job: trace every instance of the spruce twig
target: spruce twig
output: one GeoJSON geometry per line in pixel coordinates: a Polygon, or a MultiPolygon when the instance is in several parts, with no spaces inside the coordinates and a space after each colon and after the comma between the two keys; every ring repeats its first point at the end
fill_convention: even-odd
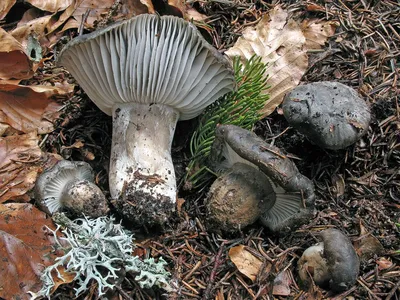
{"type": "Polygon", "coordinates": [[[191,139],[190,148],[192,159],[188,166],[188,171],[185,180],[194,188],[198,188],[203,186],[213,177],[213,173],[206,165],[207,160],[213,143],[215,138],[215,130],[218,125],[223,124],[232,124],[250,130],[261,117],[260,111],[264,106],[270,96],[264,92],[269,88],[267,85],[267,77],[264,75],[266,70],[266,64],[261,62],[261,58],[255,55],[243,65],[240,61],[240,57],[235,57],[233,63],[237,86],[237,90],[226,95],[209,107],[206,110],[200,118],[198,127],[191,139]]]}

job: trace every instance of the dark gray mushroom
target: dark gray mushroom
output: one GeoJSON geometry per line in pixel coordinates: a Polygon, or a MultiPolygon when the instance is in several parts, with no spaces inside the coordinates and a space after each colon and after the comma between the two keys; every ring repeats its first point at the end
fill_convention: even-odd
{"type": "Polygon", "coordinates": [[[298,263],[299,276],[305,286],[310,286],[311,282],[310,276],[317,285],[324,288],[328,288],[334,292],[339,293],[349,289],[356,282],[359,271],[359,259],[356,252],[347,236],[337,229],[328,229],[321,232],[322,242],[305,250],[298,263]]]}
{"type": "Polygon", "coordinates": [[[356,142],[368,129],[371,118],[370,110],[366,103],[352,88],[337,82],[317,82],[298,86],[286,95],[282,106],[285,117],[290,125],[306,136],[313,143],[321,147],[335,150],[344,148],[356,142]]]}
{"type": "Polygon", "coordinates": [[[84,162],[74,162],[62,160],[53,167],[40,175],[35,186],[35,198],[38,205],[42,210],[51,215],[56,212],[65,211],[69,214],[79,216],[83,214],[87,216],[96,218],[107,214],[109,210],[106,199],[100,188],[94,184],[94,173],[90,165],[84,162]]]}
{"type": "Polygon", "coordinates": [[[193,24],[177,17],[142,14],[138,16],[73,40],[64,48],[59,57],[59,63],[68,69],[96,105],[107,114],[113,116],[113,133],[109,180],[111,196],[121,214],[127,219],[140,224],[163,224],[175,209],[176,199],[176,179],[170,151],[177,120],[189,120],[200,114],[204,108],[235,87],[235,81],[230,61],[204,40],[193,24]]]}
{"type": "Polygon", "coordinates": [[[307,222],[313,213],[315,195],[312,182],[300,173],[293,162],[278,148],[268,144],[252,132],[233,125],[220,125],[216,131],[216,138],[211,151],[210,166],[217,172],[222,173],[221,177],[212,186],[207,205],[210,218],[215,219],[215,211],[214,206],[220,211],[226,210],[228,212],[233,210],[224,208],[223,205],[237,208],[236,215],[241,214],[240,210],[246,200],[242,195],[249,195],[250,199],[256,198],[250,203],[254,203],[253,212],[250,219],[254,220],[255,216],[259,216],[261,222],[273,232],[282,232],[299,225],[307,222]],[[214,194],[223,199],[224,193],[215,193],[219,188],[231,194],[232,190],[239,197],[224,197],[228,200],[223,203],[219,198],[215,199],[214,194]],[[232,201],[238,202],[242,205],[236,206],[232,201]],[[225,187],[220,187],[221,183],[225,187]]]}

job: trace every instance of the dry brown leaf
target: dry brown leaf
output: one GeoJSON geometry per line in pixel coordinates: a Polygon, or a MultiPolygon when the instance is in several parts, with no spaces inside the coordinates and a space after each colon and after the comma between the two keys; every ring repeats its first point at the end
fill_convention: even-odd
{"type": "Polygon", "coordinates": [[[44,268],[49,265],[54,263],[55,256],[52,250],[53,239],[46,226],[54,230],[54,226],[51,220],[47,218],[45,214],[30,204],[12,203],[8,204],[0,204],[0,258],[0,276],[1,280],[0,285],[0,297],[4,299],[29,299],[27,292],[32,291],[36,292],[41,288],[42,284],[40,277],[44,268]]]}
{"type": "Polygon", "coordinates": [[[0,28],[0,41],[1,39],[0,48],[0,79],[28,79],[32,77],[33,73],[32,68],[32,64],[25,52],[23,46],[10,34],[0,28]]]}
{"type": "Polygon", "coordinates": [[[301,25],[301,28],[306,39],[306,43],[305,45],[308,50],[317,49],[321,49],[325,44],[328,38],[334,35],[336,28],[340,25],[334,21],[320,21],[316,19],[312,19],[310,20],[304,20],[301,25]]]}
{"type": "Polygon", "coordinates": [[[1,0],[0,3],[0,20],[1,20],[7,15],[9,11],[16,2],[16,0],[1,0]]]}
{"type": "MultiPolygon", "coordinates": [[[[76,0],[75,9],[72,15],[75,21],[75,28],[79,28],[83,21],[83,17],[87,12],[89,12],[85,21],[85,28],[89,29],[93,29],[94,22],[101,20],[101,15],[108,12],[110,8],[114,3],[114,0],[99,0],[95,1],[89,0],[76,0]]],[[[69,27],[72,28],[74,27],[69,27]]]]}
{"type": "Polygon", "coordinates": [[[63,266],[59,266],[57,269],[60,275],[61,275],[61,279],[58,275],[57,271],[55,270],[53,270],[52,274],[52,278],[54,281],[54,285],[52,289],[51,290],[50,294],[53,294],[57,289],[60,285],[67,284],[73,282],[76,276],[76,273],[74,273],[66,272],[65,268],[63,266]]]}
{"type": "Polygon", "coordinates": [[[58,89],[53,87],[48,87],[38,86],[32,87],[4,84],[0,84],[0,122],[8,124],[15,129],[25,133],[31,132],[33,130],[37,130],[39,134],[49,133],[54,130],[53,122],[58,116],[61,105],[50,99],[49,97],[56,94],[64,94],[64,91],[58,89]]]}
{"type": "Polygon", "coordinates": [[[239,245],[234,247],[229,250],[229,257],[234,264],[238,268],[239,272],[243,274],[254,282],[259,272],[262,265],[262,261],[248,251],[244,245],[239,245]]]}
{"type": "Polygon", "coordinates": [[[232,57],[239,56],[243,59],[249,60],[255,54],[261,57],[263,62],[268,64],[265,75],[268,76],[268,84],[272,87],[267,91],[270,95],[270,99],[261,111],[263,117],[272,113],[277,106],[281,103],[286,92],[297,86],[308,65],[308,58],[305,46],[305,38],[299,25],[292,19],[288,19],[288,13],[279,6],[276,6],[268,15],[264,16],[258,24],[254,27],[249,27],[244,30],[242,38],[241,36],[233,47],[226,51],[226,54],[232,57]]]}
{"type": "Polygon", "coordinates": [[[275,277],[274,281],[273,290],[272,294],[276,296],[289,296],[291,292],[290,286],[292,283],[291,277],[288,270],[281,272],[275,277]]]}
{"type": "Polygon", "coordinates": [[[207,16],[200,13],[195,9],[189,5],[188,4],[187,5],[185,0],[168,0],[168,5],[175,7],[182,13],[183,17],[187,20],[192,20],[200,22],[206,20],[207,16]]]}
{"type": "Polygon", "coordinates": [[[33,20],[40,17],[41,15],[41,11],[38,9],[33,7],[33,8],[28,9],[23,15],[20,21],[18,22],[17,27],[24,25],[33,20]]]}
{"type": "Polygon", "coordinates": [[[385,270],[393,266],[393,262],[392,262],[389,260],[383,257],[380,257],[376,262],[377,266],[378,264],[378,269],[381,270],[385,270]]]}
{"type": "Polygon", "coordinates": [[[377,238],[368,232],[364,225],[363,225],[362,221],[359,222],[360,228],[360,236],[354,243],[354,247],[359,257],[363,260],[367,260],[375,256],[375,255],[379,255],[383,253],[384,252],[384,248],[377,238]]]}
{"type": "Polygon", "coordinates": [[[122,0],[121,3],[121,13],[129,18],[130,17],[146,13],[154,14],[155,10],[153,4],[151,0],[122,0]]]}
{"type": "Polygon", "coordinates": [[[31,132],[30,134],[10,136],[4,138],[0,138],[0,204],[11,199],[17,199],[20,201],[29,201],[30,197],[26,193],[34,187],[38,174],[41,168],[40,165],[44,157],[42,152],[38,145],[39,141],[36,132],[31,132]]]}
{"type": "Polygon", "coordinates": [[[46,48],[52,48],[58,41],[62,33],[58,32],[53,32],[49,33],[49,28],[51,28],[53,23],[55,22],[52,15],[47,15],[47,16],[36,18],[26,23],[19,26],[12,31],[11,32],[12,36],[22,44],[24,48],[29,50],[31,47],[32,39],[36,40],[40,45],[42,49],[38,49],[43,51],[43,56],[46,52],[46,48]]]}
{"type": "Polygon", "coordinates": [[[29,3],[33,6],[45,11],[54,12],[52,13],[64,10],[74,2],[74,0],[24,0],[29,3]]]}

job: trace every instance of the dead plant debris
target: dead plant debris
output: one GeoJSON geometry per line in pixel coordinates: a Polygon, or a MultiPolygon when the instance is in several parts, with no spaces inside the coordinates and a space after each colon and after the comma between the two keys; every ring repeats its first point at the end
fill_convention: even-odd
{"type": "MultiPolygon", "coordinates": [[[[49,11],[28,10],[26,2],[17,4],[24,11],[18,12],[14,6],[16,1],[9,0],[0,5],[0,26],[10,34],[24,15],[26,23],[51,15],[46,25],[47,35],[38,35],[43,57],[34,67],[20,51],[30,33],[17,34],[22,38],[5,49],[17,57],[18,69],[0,71],[7,84],[44,85],[71,91],[74,80],[63,70],[55,67],[54,60],[62,45],[80,32],[92,30],[134,12],[141,13],[162,8],[167,14],[173,5],[184,16],[196,15],[205,36],[217,48],[222,51],[232,47],[246,28],[256,26],[263,16],[279,4],[288,12],[290,17],[309,30],[308,34],[317,41],[307,48],[308,66],[300,83],[320,81],[337,81],[357,89],[371,107],[374,118],[367,134],[355,145],[337,152],[319,149],[289,127],[282,115],[276,112],[259,122],[255,129],[256,133],[299,159],[295,161],[301,172],[313,180],[316,188],[318,214],[309,223],[288,235],[276,237],[257,224],[237,235],[218,235],[208,232],[203,223],[205,190],[181,193],[179,214],[163,233],[149,229],[133,229],[138,239],[135,254],[144,257],[164,257],[167,262],[175,291],[167,297],[158,290],[143,290],[134,282],[134,276],[128,275],[115,291],[109,291],[107,298],[132,299],[274,299],[319,299],[332,297],[328,292],[314,287],[306,292],[298,286],[296,264],[303,251],[317,241],[315,233],[327,228],[338,228],[347,234],[364,255],[356,285],[335,299],[400,299],[400,247],[399,236],[400,210],[400,133],[399,83],[400,5],[397,1],[293,1],[231,0],[170,2],[168,7],[163,1],[134,1],[131,7],[124,1],[104,1],[102,9],[91,9],[92,3],[74,13],[78,1],[70,1],[67,8],[55,8],[46,3],[65,5],[66,1],[30,1],[30,10],[39,2],[49,11]],[[320,42],[320,35],[331,35],[332,25],[337,29],[334,34],[326,43],[320,42]],[[365,241],[373,241],[376,253],[365,247],[365,241]],[[250,263],[240,262],[240,256],[246,256],[250,263]],[[37,68],[32,78],[32,67],[37,68]],[[325,28],[316,24],[329,24],[325,28]],[[236,259],[231,258],[236,250],[236,259]]],[[[110,120],[93,105],[79,87],[75,87],[73,97],[56,93],[52,99],[63,105],[53,131],[38,136],[31,132],[32,150],[38,158],[44,152],[60,154],[67,159],[88,161],[97,172],[97,181],[106,192],[111,129],[110,120]]],[[[186,147],[176,141],[187,141],[192,127],[185,123],[178,126],[173,152],[179,176],[187,163],[186,147]]],[[[72,283],[59,286],[52,299],[72,299],[74,292],[72,283]]],[[[33,155],[27,157],[13,155],[19,159],[9,160],[9,165],[35,164],[33,155]]],[[[93,299],[96,289],[94,283],[84,299],[93,299]]],[[[8,140],[2,134],[3,144],[8,140]]],[[[0,60],[6,66],[7,60],[0,60]]],[[[43,114],[44,106],[38,113],[43,114]]]]}

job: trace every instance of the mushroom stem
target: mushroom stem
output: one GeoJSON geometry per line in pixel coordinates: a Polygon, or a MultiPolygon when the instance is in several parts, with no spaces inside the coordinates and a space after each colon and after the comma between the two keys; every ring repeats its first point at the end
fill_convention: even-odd
{"type": "Polygon", "coordinates": [[[171,145],[175,129],[179,116],[179,112],[169,106],[160,104],[149,104],[128,103],[113,105],[113,133],[109,180],[111,197],[116,201],[118,209],[122,211],[130,220],[139,223],[161,224],[165,222],[174,208],[176,200],[176,185],[175,174],[171,156],[171,145]]]}

